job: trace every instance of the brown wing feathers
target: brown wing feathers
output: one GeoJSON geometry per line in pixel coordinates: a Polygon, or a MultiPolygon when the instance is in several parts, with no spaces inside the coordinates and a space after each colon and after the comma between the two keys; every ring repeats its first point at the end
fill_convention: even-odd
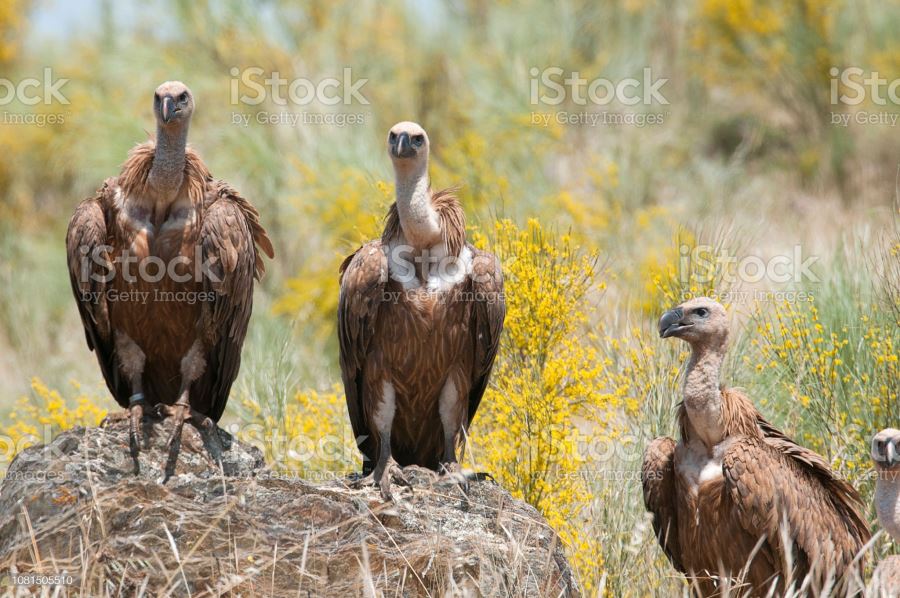
{"type": "Polygon", "coordinates": [[[475,303],[472,326],[474,338],[475,356],[471,390],[469,394],[467,417],[467,426],[470,424],[485,392],[498,350],[506,311],[503,295],[503,279],[499,261],[494,255],[480,251],[470,246],[473,256],[472,285],[475,291],[474,296],[485,298],[475,303]]]}
{"type": "Polygon", "coordinates": [[[204,287],[215,299],[203,303],[204,328],[211,338],[207,369],[194,386],[199,404],[209,406],[208,414],[215,422],[221,417],[232,385],[240,366],[242,345],[245,338],[252,308],[254,278],[258,279],[264,271],[263,259],[258,255],[257,243],[272,257],[272,246],[258,222],[258,213],[249,203],[225,183],[217,183],[210,193],[214,196],[204,212],[200,233],[200,240],[203,258],[209,263],[216,280],[210,277],[204,279],[204,287]]]}
{"type": "Polygon", "coordinates": [[[110,391],[117,399],[128,392],[118,375],[113,345],[108,306],[105,293],[106,285],[102,276],[107,270],[94,260],[108,261],[107,252],[97,249],[108,243],[107,207],[111,201],[112,189],[116,179],[107,179],[93,197],[86,199],[79,204],[69,223],[66,238],[67,259],[71,285],[83,326],[88,347],[95,352],[105,381],[110,391]]]}
{"type": "Polygon", "coordinates": [[[350,421],[359,449],[366,458],[363,464],[363,474],[368,474],[374,464],[375,445],[365,418],[364,400],[363,367],[375,329],[376,320],[381,302],[384,285],[387,281],[387,260],[380,241],[371,241],[346,258],[340,268],[340,291],[338,313],[338,334],[340,350],[340,363],[350,421]]]}
{"type": "Polygon", "coordinates": [[[682,573],[686,572],[681,560],[681,548],[679,544],[677,520],[677,508],[675,504],[675,476],[674,463],[675,441],[670,438],[663,437],[652,440],[644,452],[641,474],[644,504],[653,517],[652,523],[658,542],[674,567],[682,573]]]}

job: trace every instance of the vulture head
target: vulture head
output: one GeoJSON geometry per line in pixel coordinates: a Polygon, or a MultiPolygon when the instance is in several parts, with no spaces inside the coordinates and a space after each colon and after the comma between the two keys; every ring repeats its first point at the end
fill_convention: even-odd
{"type": "Polygon", "coordinates": [[[405,170],[417,167],[427,166],[429,151],[429,140],[425,131],[418,123],[406,121],[395,124],[390,130],[388,137],[388,150],[395,168],[399,170],[405,170]]]}
{"type": "Polygon", "coordinates": [[[871,456],[875,464],[876,470],[883,471],[900,472],[900,430],[889,428],[879,432],[873,437],[871,445],[871,456]]]}
{"type": "Polygon", "coordinates": [[[182,125],[189,122],[194,108],[194,101],[192,93],[186,85],[179,81],[167,81],[157,88],[154,95],[154,111],[158,124],[163,127],[173,127],[182,125]]]}
{"type": "Polygon", "coordinates": [[[876,483],[875,498],[876,513],[880,524],[896,542],[900,543],[900,493],[897,488],[900,483],[900,430],[889,428],[879,432],[873,437],[871,445],[871,455],[878,475],[876,483]]]}
{"type": "Polygon", "coordinates": [[[719,345],[727,341],[728,331],[728,323],[725,308],[715,300],[705,297],[699,297],[687,301],[676,307],[665,312],[659,320],[658,328],[660,337],[665,338],[674,337],[682,339],[692,345],[699,344],[706,344],[719,345]]]}

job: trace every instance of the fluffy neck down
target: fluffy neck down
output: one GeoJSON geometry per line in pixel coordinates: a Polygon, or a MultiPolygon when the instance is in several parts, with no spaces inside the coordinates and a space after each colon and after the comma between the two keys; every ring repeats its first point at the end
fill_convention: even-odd
{"type": "Polygon", "coordinates": [[[722,407],[722,394],[719,381],[720,369],[724,358],[725,342],[717,344],[694,344],[685,377],[683,390],[684,406],[692,425],[696,432],[707,447],[711,447],[723,440],[725,435],[722,407]]]}
{"type": "Polygon", "coordinates": [[[400,225],[407,242],[417,249],[423,249],[431,247],[440,243],[442,239],[441,223],[439,215],[432,205],[430,186],[427,171],[427,162],[408,171],[395,168],[396,182],[396,202],[400,225]]]}
{"type": "Polygon", "coordinates": [[[900,471],[879,470],[876,483],[875,496],[876,511],[880,524],[896,543],[900,543],[900,471]]]}
{"type": "Polygon", "coordinates": [[[172,129],[158,126],[156,144],[152,166],[149,173],[147,181],[152,190],[156,192],[161,200],[166,201],[174,200],[182,186],[186,160],[185,155],[188,126],[186,122],[183,126],[172,129]]]}

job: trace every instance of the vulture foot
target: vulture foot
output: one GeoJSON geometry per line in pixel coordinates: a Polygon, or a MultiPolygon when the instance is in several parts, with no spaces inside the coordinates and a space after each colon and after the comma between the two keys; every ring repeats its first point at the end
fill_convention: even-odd
{"type": "Polygon", "coordinates": [[[469,471],[465,471],[459,463],[454,461],[442,463],[439,467],[439,472],[442,483],[452,483],[458,486],[465,497],[469,495],[469,480],[475,478],[474,472],[469,471]]]}
{"type": "Polygon", "coordinates": [[[184,423],[188,422],[198,430],[203,438],[206,447],[213,462],[221,468],[223,448],[214,422],[207,416],[191,408],[190,405],[179,401],[170,406],[161,406],[161,413],[165,416],[176,417],[175,427],[167,444],[168,456],[164,471],[163,484],[174,475],[181,444],[181,439],[184,423]]]}
{"type": "Polygon", "coordinates": [[[382,498],[385,502],[399,502],[391,490],[392,480],[399,485],[407,487],[412,491],[413,487],[411,483],[404,475],[401,468],[393,458],[389,458],[384,466],[377,465],[374,472],[354,482],[351,487],[358,488],[375,486],[379,487],[382,498]]]}
{"type": "Polygon", "coordinates": [[[459,462],[449,462],[441,463],[438,473],[439,477],[438,486],[449,486],[457,488],[461,492],[460,508],[466,512],[471,506],[469,481],[482,481],[489,478],[493,479],[490,474],[482,473],[477,473],[473,471],[463,469],[459,462]]]}

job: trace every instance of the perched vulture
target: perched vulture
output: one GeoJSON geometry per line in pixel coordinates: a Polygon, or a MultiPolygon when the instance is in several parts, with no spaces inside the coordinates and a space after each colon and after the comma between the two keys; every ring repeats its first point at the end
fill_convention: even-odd
{"type": "Polygon", "coordinates": [[[132,460],[138,473],[139,431],[144,411],[153,409],[178,418],[169,445],[166,478],[173,474],[184,421],[190,421],[206,436],[212,457],[220,459],[221,448],[214,423],[220,419],[239,368],[241,351],[251,311],[254,281],[265,272],[259,249],[273,258],[272,244],[260,223],[257,210],[225,182],[213,179],[199,155],[185,145],[195,101],[189,89],[181,82],[165,82],[156,89],[152,103],[157,123],[157,139],[134,147],[117,177],[108,178],[94,196],[79,203],[69,225],[66,239],[69,275],[89,348],[95,352],[107,386],[119,404],[129,411],[132,460]]]}
{"type": "MultiPolygon", "coordinates": [[[[877,476],[875,492],[876,513],[881,526],[892,538],[894,542],[900,543],[900,429],[884,429],[872,439],[871,455],[875,465],[877,476]]],[[[878,593],[873,595],[896,598],[900,595],[900,556],[893,555],[886,558],[878,564],[874,575],[875,581],[874,585],[878,593]]]]}
{"type": "Polygon", "coordinates": [[[431,191],[428,174],[429,139],[421,125],[403,121],[389,130],[388,147],[395,173],[396,202],[390,207],[381,239],[369,242],[345,259],[341,267],[338,325],[341,368],[349,415],[357,443],[364,458],[363,481],[377,485],[385,499],[391,499],[391,478],[406,483],[399,466],[413,464],[447,472],[458,472],[457,443],[464,449],[465,435],[486,388],[496,354],[505,316],[502,273],[497,258],[466,243],[465,215],[452,190],[431,191]]]}
{"type": "Polygon", "coordinates": [[[871,534],[860,512],[861,502],[855,488],[835,474],[821,456],[799,445],[764,419],[746,396],[736,389],[719,387],[720,368],[726,353],[728,326],[725,308],[709,298],[696,298],[664,313],[659,322],[659,336],[681,338],[691,347],[678,414],[681,440],[662,437],[653,440],[645,450],[642,468],[642,481],[645,507],[653,514],[653,524],[659,543],[674,567],[687,576],[695,593],[705,596],[716,595],[728,590],[739,595],[783,595],[787,590],[803,588],[814,594],[844,586],[852,576],[862,574],[861,559],[853,562],[871,534]]]}

